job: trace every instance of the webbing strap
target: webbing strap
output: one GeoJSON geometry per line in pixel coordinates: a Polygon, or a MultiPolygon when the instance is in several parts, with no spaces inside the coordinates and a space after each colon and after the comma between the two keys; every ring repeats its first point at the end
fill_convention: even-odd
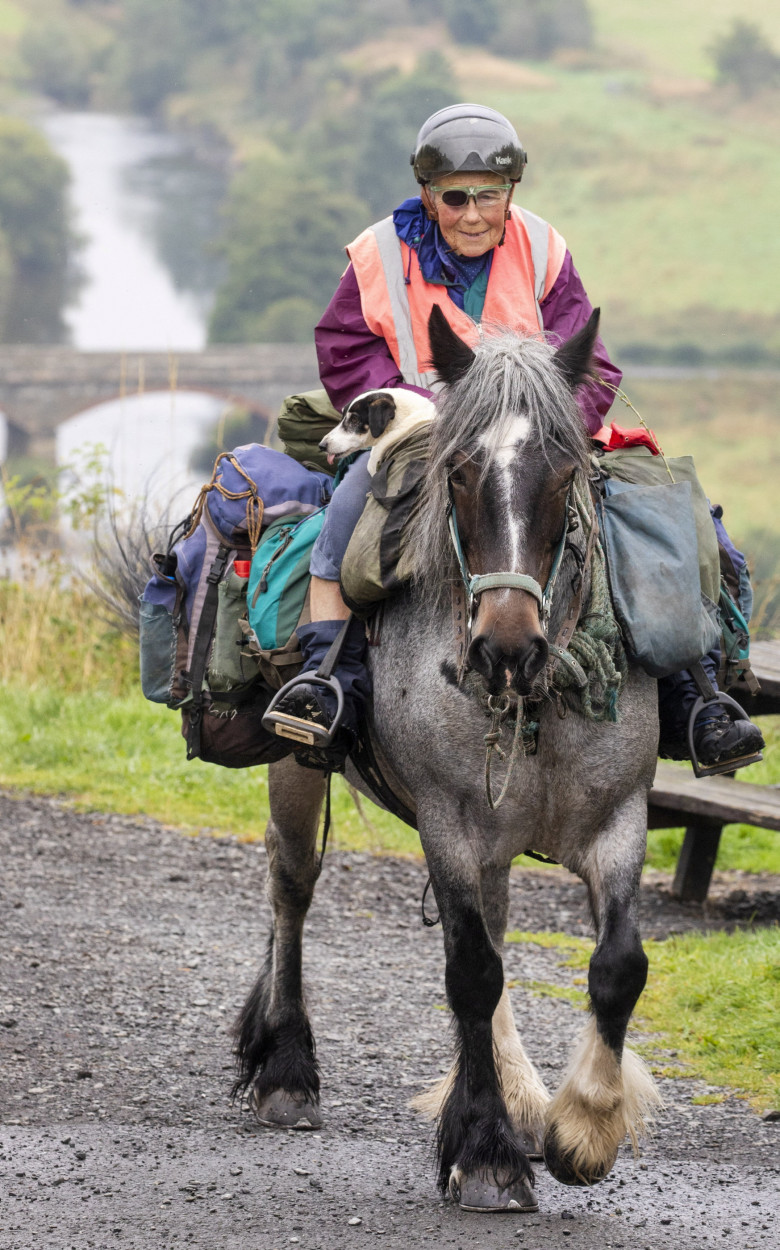
{"type": "Polygon", "coordinates": [[[203,713],[203,686],[218,608],[219,584],[225,572],[231,549],[221,544],[207,576],[207,588],[197,627],[190,669],[189,680],[192,692],[192,700],[187,737],[187,759],[191,760],[200,757],[201,729],[203,713]]]}
{"type": "Polygon", "coordinates": [[[540,304],[543,297],[546,283],[549,254],[549,230],[548,223],[527,209],[520,208],[520,212],[529,236],[534,274],[534,291],[539,327],[542,331],[544,327],[543,315],[540,304]]]}
{"type": "Polygon", "coordinates": [[[339,659],[347,634],[350,625],[353,619],[353,614],[350,614],[341,627],[318,668],[315,675],[321,678],[330,679],[339,659]]]}
{"type": "Polygon", "coordinates": [[[403,269],[403,261],[400,242],[396,233],[393,218],[389,216],[372,227],[375,236],[387,286],[398,344],[400,369],[406,383],[430,390],[437,378],[435,371],[419,372],[408,296],[403,269]]]}

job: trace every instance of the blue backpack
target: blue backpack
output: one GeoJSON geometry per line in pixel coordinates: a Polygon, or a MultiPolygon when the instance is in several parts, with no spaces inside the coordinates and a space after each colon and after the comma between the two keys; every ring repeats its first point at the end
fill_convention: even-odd
{"type": "Polygon", "coordinates": [[[218,456],[210,482],[202,488],[191,514],[171,534],[166,551],[153,556],[154,573],[140,598],[140,650],[142,691],[148,699],[181,710],[189,758],[201,758],[233,768],[268,762],[282,754],[259,724],[272,691],[285,681],[284,667],[300,662],[296,638],[287,637],[281,647],[264,649],[254,644],[245,615],[250,563],[264,533],[278,532],[286,516],[293,513],[296,520],[314,515],[322,525],[322,510],[332,493],[329,475],[308,470],[284,454],[257,444],[250,444],[218,456]],[[273,654],[280,649],[287,655],[280,664],[273,654]]]}

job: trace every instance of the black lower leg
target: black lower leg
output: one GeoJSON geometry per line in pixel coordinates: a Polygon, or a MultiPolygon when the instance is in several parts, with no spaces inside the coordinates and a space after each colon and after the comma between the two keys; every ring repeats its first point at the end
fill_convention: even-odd
{"type": "Polygon", "coordinates": [[[234,1096],[243,1093],[252,1085],[257,1098],[278,1089],[306,1097],[306,1101],[317,1102],[319,1097],[319,1076],[313,1036],[300,992],[300,977],[295,968],[295,959],[283,969],[279,969],[273,934],[270,940],[265,964],[240,1013],[235,1029],[238,1075],[233,1090],[234,1096]]]}
{"type": "Polygon", "coordinates": [[[614,898],[606,904],[602,921],[599,927],[599,941],[590,961],[588,981],[591,1002],[599,1034],[607,1045],[620,1055],[631,1013],[646,983],[648,962],[642,946],[632,907],[628,907],[614,898]]]}
{"type": "Polygon", "coordinates": [[[460,908],[456,919],[446,922],[445,936],[447,955],[446,979],[448,998],[455,1017],[457,1055],[452,1087],[440,1114],[438,1127],[439,1185],[447,1192],[452,1168],[457,1167],[466,1175],[488,1168],[504,1186],[523,1178],[533,1181],[533,1172],[509,1121],[496,1070],[493,1044],[492,1019],[503,988],[503,964],[489,937],[482,916],[471,908],[460,908]]]}

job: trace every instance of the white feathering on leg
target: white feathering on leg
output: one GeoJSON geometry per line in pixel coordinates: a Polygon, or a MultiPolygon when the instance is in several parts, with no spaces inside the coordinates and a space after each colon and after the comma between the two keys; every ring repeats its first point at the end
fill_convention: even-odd
{"type": "Polygon", "coordinates": [[[653,1110],[662,1103],[651,1075],[644,1062],[633,1052],[624,1047],[621,1061],[602,1039],[592,1018],[585,1028],[560,1087],[549,1106],[547,1116],[547,1131],[553,1131],[560,1151],[568,1156],[574,1169],[585,1177],[598,1174],[605,1164],[611,1164],[624,1137],[628,1135],[635,1153],[638,1149],[638,1136],[648,1130],[653,1110]]]}
{"type": "MultiPolygon", "coordinates": [[[[528,1133],[540,1140],[550,1096],[523,1048],[516,1029],[508,993],[505,987],[493,1016],[493,1037],[500,1082],[510,1119],[515,1130],[528,1133]]],[[[437,1118],[453,1084],[454,1066],[445,1076],[410,1101],[410,1107],[431,1119],[437,1118]]]]}

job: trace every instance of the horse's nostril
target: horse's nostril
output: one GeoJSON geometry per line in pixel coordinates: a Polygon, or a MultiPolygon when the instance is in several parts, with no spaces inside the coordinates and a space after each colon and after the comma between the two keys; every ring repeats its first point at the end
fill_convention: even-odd
{"type": "Polygon", "coordinates": [[[524,678],[530,683],[537,676],[547,662],[548,654],[548,644],[544,638],[539,637],[530,644],[524,654],[520,656],[518,666],[524,678]]]}
{"type": "Polygon", "coordinates": [[[472,668],[487,680],[492,679],[502,660],[502,653],[500,648],[492,642],[488,635],[478,635],[471,643],[468,653],[468,662],[472,668]]]}

